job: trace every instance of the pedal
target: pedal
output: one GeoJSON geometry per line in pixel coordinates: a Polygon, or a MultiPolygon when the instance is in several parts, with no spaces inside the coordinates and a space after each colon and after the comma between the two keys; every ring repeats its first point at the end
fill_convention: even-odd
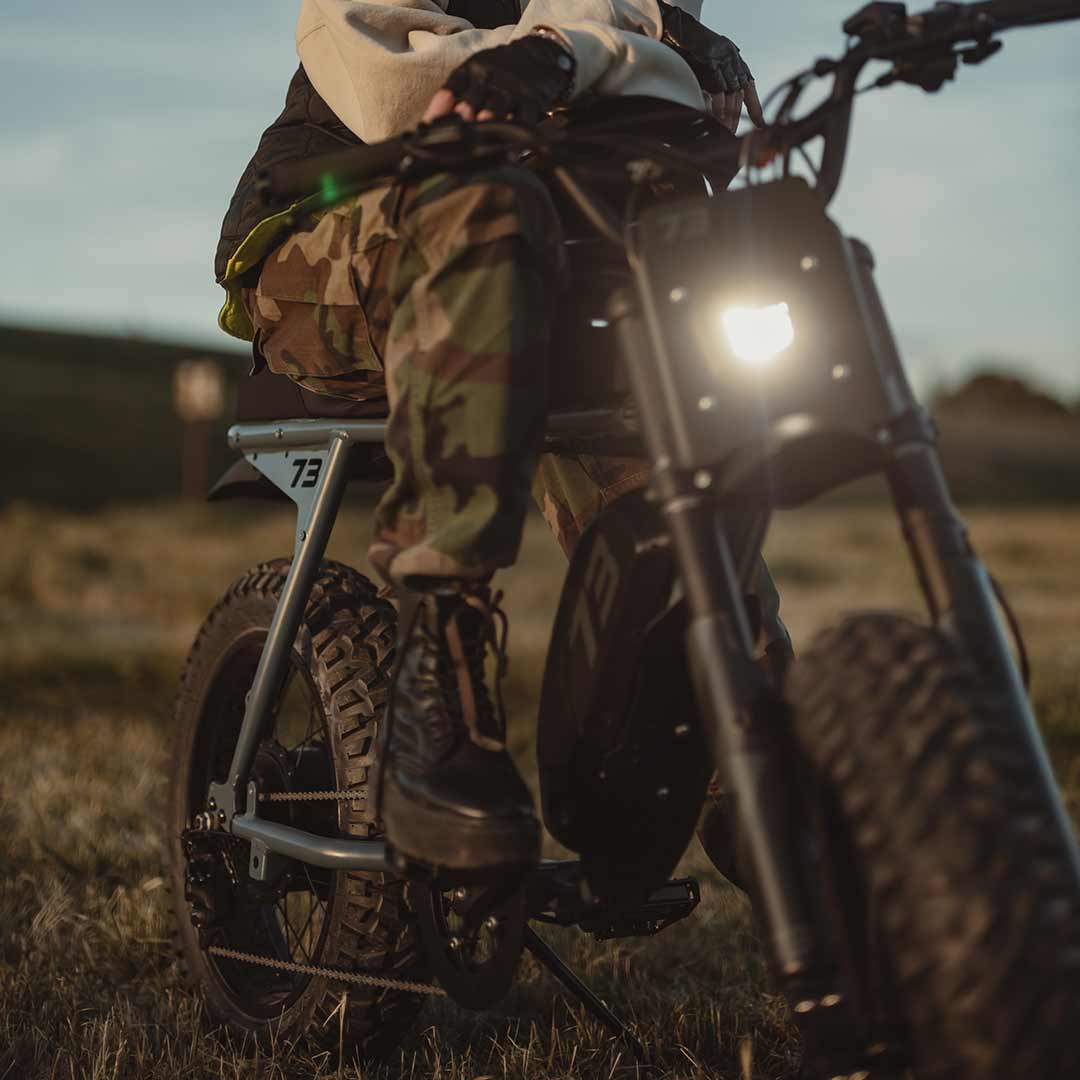
{"type": "Polygon", "coordinates": [[[700,886],[694,878],[674,880],[654,891],[644,903],[623,909],[600,909],[582,919],[579,924],[582,930],[594,935],[598,941],[629,937],[651,936],[688,917],[700,903],[700,886]]]}
{"type": "Polygon", "coordinates": [[[673,880],[656,890],[642,903],[620,908],[601,904],[589,895],[578,861],[551,861],[541,864],[530,878],[527,888],[529,918],[561,926],[577,925],[584,931],[595,935],[598,940],[653,935],[690,915],[700,902],[700,886],[694,878],[673,880]]]}

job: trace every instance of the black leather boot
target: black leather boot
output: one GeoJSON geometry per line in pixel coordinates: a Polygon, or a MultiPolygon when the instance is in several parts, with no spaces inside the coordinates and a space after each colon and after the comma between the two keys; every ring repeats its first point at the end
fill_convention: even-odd
{"type": "Polygon", "coordinates": [[[469,586],[457,592],[420,594],[414,618],[404,618],[403,625],[413,624],[410,637],[399,645],[404,651],[394,690],[382,790],[382,813],[388,842],[398,853],[441,869],[472,870],[536,864],[539,856],[540,832],[529,791],[505,748],[505,718],[492,700],[486,684],[484,666],[487,644],[494,643],[497,612],[486,587],[469,586]]]}

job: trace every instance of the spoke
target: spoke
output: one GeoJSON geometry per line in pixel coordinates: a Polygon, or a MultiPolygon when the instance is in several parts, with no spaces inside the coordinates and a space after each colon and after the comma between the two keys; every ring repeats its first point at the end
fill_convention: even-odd
{"type": "Polygon", "coordinates": [[[274,911],[263,907],[260,911],[260,919],[272,949],[278,953],[280,959],[290,959],[291,955],[286,936],[283,935],[281,925],[275,916],[274,911]]]}
{"type": "Polygon", "coordinates": [[[308,883],[311,894],[319,904],[324,914],[327,908],[327,904],[319,895],[311,876],[309,867],[305,864],[301,864],[303,867],[304,873],[308,883]]]}
{"type": "Polygon", "coordinates": [[[270,726],[270,731],[276,728],[281,709],[287,698],[298,670],[291,662],[284,677],[278,694],[274,700],[270,726]]]}
{"type": "Polygon", "coordinates": [[[292,930],[287,911],[280,899],[275,904],[275,910],[281,919],[274,919],[284,936],[284,940],[286,952],[285,958],[289,959],[293,959],[292,935],[292,930]]]}
{"type": "Polygon", "coordinates": [[[283,913],[286,923],[287,932],[291,937],[297,948],[303,955],[305,961],[310,961],[311,957],[301,938],[297,933],[288,913],[288,900],[286,900],[283,913]]]}
{"type": "Polygon", "coordinates": [[[307,936],[314,916],[319,907],[315,904],[309,904],[308,916],[297,938],[301,941],[301,946],[310,957],[312,949],[310,937],[307,936]]]}

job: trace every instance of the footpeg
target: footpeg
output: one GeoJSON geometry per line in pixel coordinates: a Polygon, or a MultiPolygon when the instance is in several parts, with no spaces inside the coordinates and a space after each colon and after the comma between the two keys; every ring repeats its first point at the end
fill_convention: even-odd
{"type": "Polygon", "coordinates": [[[576,925],[601,941],[617,938],[653,935],[692,914],[700,901],[699,882],[692,878],[673,880],[653,891],[645,901],[622,906],[601,903],[589,896],[581,875],[580,863],[573,861],[550,861],[542,864],[531,877],[528,888],[530,918],[562,926],[576,925]]]}

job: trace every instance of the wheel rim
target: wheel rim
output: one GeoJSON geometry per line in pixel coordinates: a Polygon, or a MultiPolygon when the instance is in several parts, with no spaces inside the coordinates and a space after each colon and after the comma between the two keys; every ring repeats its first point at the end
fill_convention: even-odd
{"type": "MultiPolygon", "coordinates": [[[[329,912],[334,898],[335,874],[291,861],[272,889],[252,881],[248,872],[249,844],[234,837],[228,844],[239,889],[233,888],[233,907],[226,919],[204,935],[201,943],[211,976],[235,1007],[258,1020],[278,1016],[302,996],[312,977],[207,954],[206,947],[216,945],[295,964],[318,964],[330,925],[329,912]]],[[[329,726],[309,670],[299,655],[291,653],[285,682],[276,703],[272,724],[258,747],[252,773],[261,793],[336,787],[330,745],[329,726]]],[[[225,782],[243,719],[245,703],[265,641],[265,631],[243,636],[222,658],[203,702],[188,786],[188,819],[204,809],[210,782],[225,782]]],[[[333,803],[269,802],[260,806],[260,817],[312,831],[328,833],[335,825],[333,803]]]]}

